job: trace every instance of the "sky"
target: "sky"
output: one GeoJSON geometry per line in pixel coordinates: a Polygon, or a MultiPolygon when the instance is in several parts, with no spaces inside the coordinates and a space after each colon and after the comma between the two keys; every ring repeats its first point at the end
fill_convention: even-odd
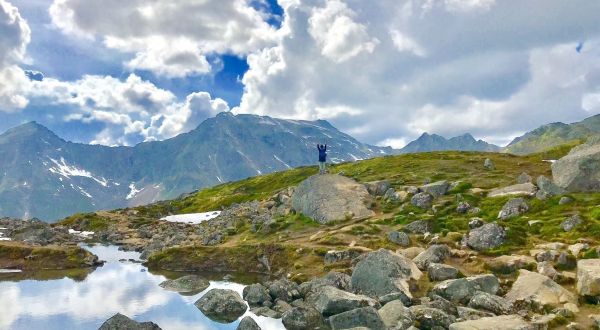
{"type": "Polygon", "coordinates": [[[0,132],[33,119],[70,141],[110,145],[133,145],[142,141],[163,140],[196,128],[202,121],[224,111],[309,120],[324,119],[363,142],[400,147],[425,132],[451,137],[468,133],[502,146],[525,132],[551,122],[576,122],[600,112],[600,1],[578,0],[181,0],[0,0],[0,132]]]}

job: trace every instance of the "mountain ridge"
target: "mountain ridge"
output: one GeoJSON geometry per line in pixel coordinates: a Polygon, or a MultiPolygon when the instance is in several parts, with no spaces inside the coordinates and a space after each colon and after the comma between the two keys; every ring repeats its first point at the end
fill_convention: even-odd
{"type": "Polygon", "coordinates": [[[469,133],[467,133],[454,137],[448,139],[440,135],[432,134],[425,132],[417,139],[408,143],[404,148],[400,149],[400,153],[424,152],[439,151],[484,151],[495,152],[500,151],[500,147],[486,142],[482,140],[477,140],[469,133]]]}

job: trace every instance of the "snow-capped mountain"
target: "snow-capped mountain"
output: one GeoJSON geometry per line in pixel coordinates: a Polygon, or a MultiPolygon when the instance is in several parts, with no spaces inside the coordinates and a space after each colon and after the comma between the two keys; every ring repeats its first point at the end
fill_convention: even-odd
{"type": "Polygon", "coordinates": [[[332,162],[352,161],[390,154],[394,150],[364,144],[339,131],[326,121],[296,121],[249,115],[235,115],[223,113],[205,121],[192,131],[164,141],[142,143],[133,147],[111,147],[73,143],[63,140],[45,127],[33,122],[16,127],[0,135],[0,216],[27,218],[36,217],[45,220],[56,220],[74,213],[138,205],[175,197],[183,193],[229,181],[315,163],[317,143],[327,143],[329,147],[329,157],[332,162]]]}

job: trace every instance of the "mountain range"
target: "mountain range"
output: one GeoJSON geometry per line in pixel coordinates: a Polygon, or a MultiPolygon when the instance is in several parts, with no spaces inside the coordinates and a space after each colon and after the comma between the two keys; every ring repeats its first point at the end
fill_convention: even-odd
{"type": "Polygon", "coordinates": [[[470,134],[466,134],[448,139],[445,138],[439,135],[433,134],[423,133],[419,138],[409,143],[404,148],[400,149],[400,153],[414,153],[419,152],[442,151],[456,150],[463,151],[497,152],[501,150],[500,147],[486,142],[482,140],[477,140],[470,134]]]}
{"type": "Polygon", "coordinates": [[[307,121],[287,120],[251,115],[234,115],[230,113],[222,113],[205,121],[192,131],[163,141],[141,143],[133,147],[112,147],[74,143],[62,139],[42,125],[32,122],[11,129],[0,136],[0,215],[27,219],[35,217],[47,221],[53,221],[75,213],[134,206],[172,198],[184,193],[226,182],[262,174],[315,163],[317,154],[316,143],[327,143],[329,158],[332,162],[354,161],[394,153],[393,148],[382,148],[361,143],[350,136],[341,132],[326,121],[307,121]]]}

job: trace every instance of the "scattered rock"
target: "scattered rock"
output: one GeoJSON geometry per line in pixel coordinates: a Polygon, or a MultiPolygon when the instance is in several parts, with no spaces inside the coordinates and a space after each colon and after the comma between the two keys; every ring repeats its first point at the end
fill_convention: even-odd
{"type": "Polygon", "coordinates": [[[324,286],[330,286],[346,291],[350,291],[350,276],[346,274],[338,272],[331,272],[326,275],[320,278],[316,278],[309,281],[301,284],[299,288],[301,295],[306,296],[324,286]]]}
{"type": "Polygon", "coordinates": [[[552,164],[552,171],[555,182],[558,186],[572,192],[593,192],[600,191],[600,139],[591,138],[587,143],[574,148],[564,157],[558,160],[552,164]]]}
{"type": "Polygon", "coordinates": [[[512,311],[512,304],[507,300],[501,297],[484,292],[478,292],[470,299],[468,306],[472,308],[488,311],[493,313],[497,315],[510,314],[512,311]]]}
{"type": "Polygon", "coordinates": [[[330,317],[329,320],[332,330],[345,329],[351,329],[361,327],[373,330],[385,330],[386,326],[375,308],[371,307],[366,307],[362,308],[359,308],[341,313],[330,317]]]}
{"type": "Polygon", "coordinates": [[[456,210],[457,213],[462,214],[466,214],[471,209],[471,205],[467,202],[460,202],[457,207],[456,210]]]}
{"type": "Polygon", "coordinates": [[[261,284],[257,283],[258,284],[254,284],[246,286],[243,291],[243,297],[248,303],[251,307],[256,306],[263,306],[264,302],[271,301],[271,297],[269,293],[267,288],[261,284]]]}
{"type": "Polygon", "coordinates": [[[389,329],[397,329],[401,330],[409,328],[414,322],[414,317],[411,311],[400,301],[396,300],[388,303],[380,309],[378,312],[385,325],[389,329]]]}
{"type": "Polygon", "coordinates": [[[539,199],[544,199],[548,197],[561,195],[566,193],[566,190],[554,184],[551,180],[546,177],[542,175],[538,177],[537,181],[537,185],[539,189],[538,197],[543,197],[539,199]]]}
{"type": "Polygon", "coordinates": [[[577,294],[595,302],[600,301],[600,259],[586,259],[582,260],[579,260],[577,266],[577,294]]]}
{"type": "Polygon", "coordinates": [[[413,315],[416,322],[418,322],[420,329],[439,329],[437,328],[447,329],[456,319],[453,315],[449,315],[441,310],[420,305],[415,306],[411,306],[409,309],[413,315]]]}
{"type": "Polygon", "coordinates": [[[236,320],[246,312],[247,306],[238,293],[232,290],[224,289],[212,289],[199,299],[195,304],[204,314],[212,320],[223,323],[230,323],[236,320]]]}
{"type": "Polygon", "coordinates": [[[492,160],[488,158],[489,159],[485,159],[484,164],[485,165],[483,165],[486,170],[494,170],[496,169],[495,165],[492,160]]]}
{"type": "Polygon", "coordinates": [[[531,183],[523,183],[495,189],[489,192],[487,196],[491,198],[496,197],[500,197],[517,195],[531,196],[535,195],[537,191],[537,187],[531,183]]]}
{"type": "Polygon", "coordinates": [[[302,182],[296,189],[292,197],[292,205],[294,209],[322,224],[326,224],[333,221],[349,219],[363,219],[371,217],[375,214],[365,206],[368,200],[369,194],[365,186],[360,184],[349,178],[337,175],[328,174],[326,175],[316,175],[309,178],[302,182]]]}
{"type": "Polygon", "coordinates": [[[573,255],[577,257],[581,252],[589,249],[589,244],[585,243],[577,243],[567,247],[567,248],[573,255]]]}
{"type": "Polygon", "coordinates": [[[438,245],[433,245],[413,259],[413,261],[421,271],[427,270],[430,263],[442,263],[450,254],[450,249],[447,245],[442,244],[438,245]]]}
{"type": "Polygon", "coordinates": [[[247,316],[243,318],[242,319],[237,328],[237,330],[261,330],[260,326],[258,325],[254,319],[248,316],[247,316]]]}
{"type": "Polygon", "coordinates": [[[430,263],[427,269],[428,273],[428,276],[431,281],[442,281],[450,279],[456,279],[459,275],[458,269],[448,265],[437,263],[430,263]]]}
{"type": "Polygon", "coordinates": [[[450,184],[446,181],[439,181],[437,182],[428,184],[421,187],[420,188],[421,191],[430,194],[434,198],[438,198],[446,194],[450,188],[450,184]]]}
{"type": "Polygon", "coordinates": [[[577,267],[577,260],[574,256],[567,252],[561,252],[557,260],[556,265],[557,268],[563,270],[569,270],[573,269],[577,267]]]}
{"type": "Polygon", "coordinates": [[[113,316],[107,320],[100,326],[99,330],[120,330],[124,329],[131,330],[160,330],[161,328],[156,324],[152,322],[137,322],[120,313],[118,313],[113,316]]]}
{"type": "Polygon", "coordinates": [[[569,204],[573,202],[573,199],[571,197],[565,196],[563,198],[562,196],[560,200],[559,201],[559,205],[564,205],[569,204]]]}
{"type": "Polygon", "coordinates": [[[199,276],[195,275],[187,275],[179,278],[175,280],[168,280],[161,283],[160,282],[160,286],[166,290],[189,294],[194,293],[198,293],[203,291],[207,289],[210,285],[209,281],[199,276]]]}
{"type": "Polygon", "coordinates": [[[367,190],[371,195],[376,196],[384,196],[389,189],[391,188],[391,184],[387,181],[378,181],[374,182],[370,182],[365,184],[365,186],[367,190]]]}
{"type": "Polygon", "coordinates": [[[269,293],[273,300],[279,299],[286,302],[290,302],[296,299],[300,296],[299,290],[299,286],[295,283],[286,279],[281,279],[269,283],[268,288],[269,293]]]}
{"type": "Polygon", "coordinates": [[[433,200],[433,196],[428,193],[424,192],[422,192],[415,195],[411,198],[411,204],[422,209],[430,209],[432,206],[433,200]]]}
{"type": "Polygon", "coordinates": [[[419,234],[423,234],[428,233],[433,231],[434,227],[434,225],[432,221],[424,220],[417,220],[407,224],[404,228],[404,230],[408,231],[410,233],[419,234]]]}
{"type": "Polygon", "coordinates": [[[499,213],[498,218],[505,220],[514,217],[519,216],[523,214],[529,210],[529,207],[524,198],[515,198],[510,200],[504,205],[502,209],[499,213]]]}
{"type": "Polygon", "coordinates": [[[504,297],[520,308],[532,309],[538,311],[550,308],[555,308],[567,303],[577,303],[576,296],[549,278],[543,275],[525,270],[520,270],[519,276],[509,292],[504,297]]]}
{"type": "Polygon", "coordinates": [[[518,184],[532,183],[533,182],[533,178],[528,174],[524,172],[518,176],[517,181],[518,184]]]}
{"type": "Polygon", "coordinates": [[[510,315],[506,316],[485,317],[477,320],[472,320],[455,323],[449,326],[449,330],[536,330],[533,326],[529,324],[521,317],[517,315],[510,315]]]}
{"type": "Polygon", "coordinates": [[[500,284],[498,279],[495,275],[487,274],[486,275],[482,275],[464,278],[449,280],[444,281],[434,286],[432,293],[436,294],[450,301],[467,303],[473,296],[476,292],[480,291],[495,295],[498,292],[500,284]]]}
{"type": "Polygon", "coordinates": [[[561,227],[562,227],[564,231],[568,232],[574,229],[583,223],[583,221],[581,217],[577,214],[568,218],[561,223],[561,227]]]}
{"type": "Polygon", "coordinates": [[[402,232],[395,231],[391,231],[387,236],[389,241],[396,244],[401,246],[406,247],[410,245],[410,239],[408,235],[406,233],[402,232]]]}
{"type": "Polygon", "coordinates": [[[352,310],[358,308],[370,306],[376,306],[378,305],[377,301],[366,296],[353,294],[330,286],[324,286],[319,289],[319,291],[311,295],[307,298],[307,302],[315,307],[316,310],[326,317],[352,310]]]}
{"type": "Polygon", "coordinates": [[[482,251],[491,249],[496,248],[500,246],[505,242],[506,238],[506,233],[504,228],[495,223],[488,223],[478,228],[472,229],[469,233],[466,240],[466,244],[473,249],[478,251],[482,251]]]}
{"type": "Polygon", "coordinates": [[[556,280],[558,273],[551,263],[547,261],[543,261],[543,262],[538,263],[537,270],[538,273],[547,277],[553,280],[556,280]]]}
{"type": "Polygon", "coordinates": [[[478,218],[472,218],[469,222],[468,224],[470,229],[473,229],[478,228],[484,225],[485,224],[483,220],[484,219],[478,218]]]}
{"type": "Polygon", "coordinates": [[[486,262],[486,267],[492,271],[496,273],[509,274],[515,272],[520,269],[533,270],[537,268],[537,264],[536,260],[531,257],[527,256],[517,255],[505,255],[497,257],[486,262]]]}
{"type": "Polygon", "coordinates": [[[310,306],[299,306],[291,309],[283,314],[282,318],[282,322],[286,329],[291,330],[295,330],[316,329],[322,326],[324,320],[321,314],[314,308],[310,306]]]}
{"type": "Polygon", "coordinates": [[[353,271],[351,279],[351,286],[354,291],[373,297],[380,297],[392,293],[403,292],[410,296],[408,288],[407,281],[412,279],[417,280],[423,275],[413,261],[384,249],[377,251],[369,253],[360,261],[356,265],[353,271]]]}

